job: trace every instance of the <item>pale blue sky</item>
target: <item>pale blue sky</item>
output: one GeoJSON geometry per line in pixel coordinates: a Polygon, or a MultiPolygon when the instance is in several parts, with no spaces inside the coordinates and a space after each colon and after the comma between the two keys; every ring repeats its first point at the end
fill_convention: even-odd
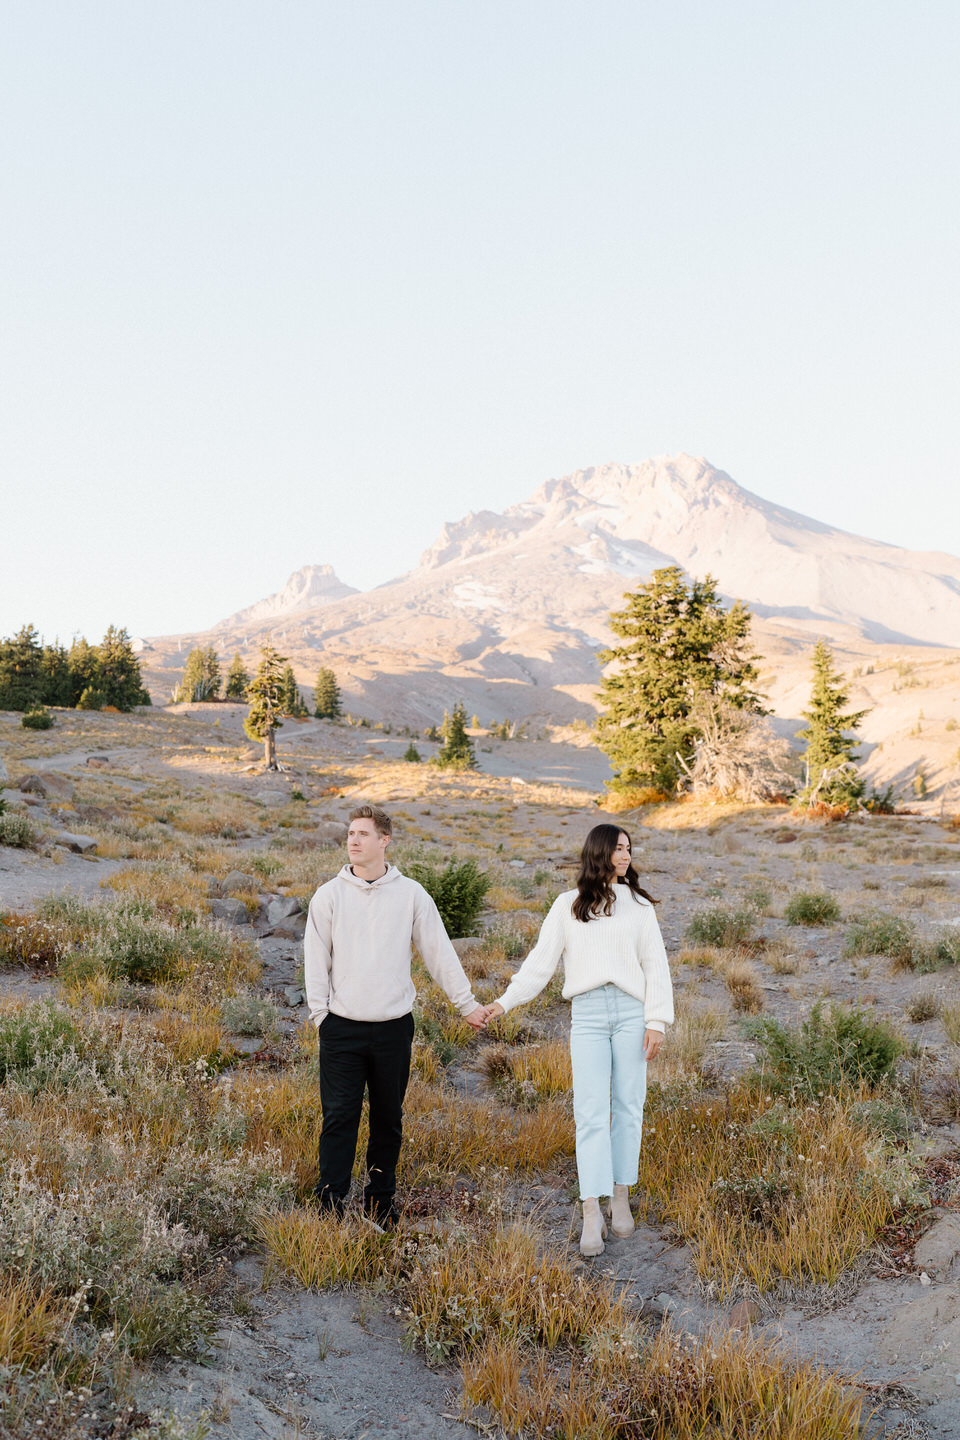
{"type": "Polygon", "coordinates": [[[98,637],[112,619],[141,635],[202,627],[278,588],[300,564],[331,562],[344,580],[366,588],[410,568],[447,519],[520,501],[547,478],[587,465],[683,451],[705,456],[751,490],[824,521],[898,544],[960,553],[958,195],[960,8],[951,0],[661,3],[548,0],[315,0],[83,0],[0,3],[0,137],[6,193],[0,239],[0,635],[31,619],[48,635],[98,637]]]}

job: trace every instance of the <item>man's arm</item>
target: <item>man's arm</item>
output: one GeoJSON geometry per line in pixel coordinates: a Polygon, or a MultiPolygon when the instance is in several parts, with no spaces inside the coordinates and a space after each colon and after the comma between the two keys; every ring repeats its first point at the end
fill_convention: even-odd
{"type": "Polygon", "coordinates": [[[447,934],[435,903],[426,890],[418,886],[419,893],[414,900],[414,917],[412,938],[431,976],[444,991],[452,1003],[475,1029],[485,1028],[486,1009],[478,1004],[458,956],[447,934]]]}
{"type": "Polygon", "coordinates": [[[310,1018],[318,1029],[329,1011],[330,976],[332,965],[332,900],[321,887],[314,895],[310,904],[304,938],[304,962],[305,988],[310,1018]]]}

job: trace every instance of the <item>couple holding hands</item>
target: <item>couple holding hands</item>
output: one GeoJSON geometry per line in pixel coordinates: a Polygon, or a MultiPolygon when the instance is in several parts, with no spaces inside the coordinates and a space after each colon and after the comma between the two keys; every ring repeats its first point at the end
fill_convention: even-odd
{"type": "Polygon", "coordinates": [[[408,1078],[414,1025],[410,945],[415,944],[433,978],[476,1031],[540,993],[563,960],[565,998],[571,1001],[571,1053],[578,1178],[584,1218],[579,1249],[586,1257],[602,1254],[607,1231],[599,1199],[610,1196],[612,1233],[622,1237],[634,1231],[628,1188],[637,1181],[648,1062],[656,1057],[673,1014],[671,975],[651,896],[639,884],[628,833],[611,824],[595,825],[584,840],[575,890],[556,897],[535,944],[498,1001],[479,1006],[430,895],[385,860],[393,829],[388,814],[367,804],[352,812],[347,839],[348,864],[311,899],[304,943],[306,993],[311,1017],[318,1030],[322,1124],[316,1197],[321,1207],[342,1214],[350,1186],[365,1088],[370,1102],[364,1211],[380,1225],[395,1223],[396,1168],[402,1141],[402,1105],[408,1078]]]}

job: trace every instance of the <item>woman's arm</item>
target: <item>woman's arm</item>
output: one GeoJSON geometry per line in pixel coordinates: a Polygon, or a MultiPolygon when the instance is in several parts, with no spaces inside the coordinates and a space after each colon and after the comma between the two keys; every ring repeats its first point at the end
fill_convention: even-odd
{"type": "Polygon", "coordinates": [[[542,925],[537,942],[513,977],[506,990],[490,1008],[491,1017],[530,1001],[543,989],[556,971],[564,950],[564,911],[569,909],[569,898],[561,895],[554,903],[542,925]]]}

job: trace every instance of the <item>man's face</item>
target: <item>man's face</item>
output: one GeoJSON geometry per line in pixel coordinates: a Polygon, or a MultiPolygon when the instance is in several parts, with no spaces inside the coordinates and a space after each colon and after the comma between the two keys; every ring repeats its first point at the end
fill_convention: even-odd
{"type": "Polygon", "coordinates": [[[347,840],[348,859],[352,867],[377,868],[385,865],[385,853],[390,837],[379,833],[372,819],[366,818],[358,818],[350,822],[347,840]]]}

